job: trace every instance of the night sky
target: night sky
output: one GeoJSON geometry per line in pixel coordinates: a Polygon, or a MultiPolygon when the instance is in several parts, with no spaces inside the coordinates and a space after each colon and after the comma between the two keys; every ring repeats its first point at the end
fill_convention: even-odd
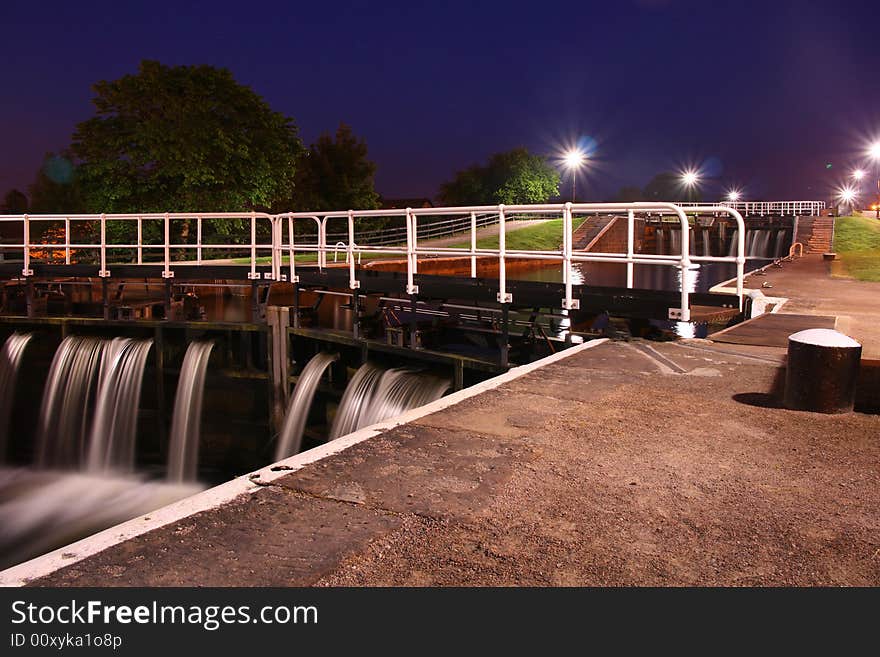
{"type": "Polygon", "coordinates": [[[825,198],[861,158],[868,142],[880,135],[880,1],[771,1],[624,0],[600,2],[261,2],[257,0],[194,2],[70,2],[4,0],[0,5],[0,145],[0,192],[30,184],[45,152],[67,147],[75,124],[93,115],[91,83],[135,72],[141,59],[155,59],[167,64],[208,64],[230,68],[238,81],[250,86],[277,110],[293,117],[306,144],[345,121],[368,142],[371,158],[378,164],[377,191],[389,197],[435,196],[440,184],[455,172],[496,152],[521,145],[550,157],[571,143],[595,143],[595,166],[578,185],[580,198],[610,198],[621,185],[643,185],[658,171],[704,164],[704,173],[716,176],[707,196],[729,185],[742,186],[748,198],[825,198]]]}

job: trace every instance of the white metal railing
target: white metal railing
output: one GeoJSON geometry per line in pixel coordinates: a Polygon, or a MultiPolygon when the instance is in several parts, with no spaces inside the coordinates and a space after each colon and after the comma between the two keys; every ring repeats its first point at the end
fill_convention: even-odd
{"type": "Polygon", "coordinates": [[[98,277],[108,277],[113,264],[162,264],[162,277],[173,278],[175,266],[205,264],[204,251],[245,252],[249,279],[298,281],[296,257],[303,254],[314,254],[319,269],[327,268],[327,253],[345,250],[350,289],[360,288],[357,266],[363,254],[394,254],[406,259],[407,294],[419,294],[415,280],[420,258],[438,255],[469,258],[472,278],[477,276],[477,258],[492,258],[498,262],[498,302],[509,303],[513,300],[508,288],[506,265],[509,258],[561,263],[564,288],[563,310],[578,309],[578,300],[573,298],[572,265],[579,262],[617,263],[626,265],[628,289],[633,287],[634,265],[673,266],[682,272],[680,309],[670,309],[670,319],[690,320],[688,273],[699,262],[727,262],[736,264],[738,304],[742,308],[745,255],[745,223],[739,210],[723,205],[690,205],[687,210],[693,213],[723,213],[733,217],[739,229],[735,256],[698,256],[689,254],[690,225],[687,213],[680,205],[669,203],[641,202],[633,203],[581,203],[360,210],[313,213],[294,212],[271,215],[263,213],[171,213],[165,214],[0,216],[0,224],[19,223],[22,227],[22,243],[0,244],[0,249],[22,249],[23,259],[22,277],[32,276],[31,257],[32,250],[64,251],[64,264],[72,264],[72,251],[96,251],[99,255],[98,277]],[[627,248],[625,253],[598,253],[573,250],[573,217],[598,214],[616,216],[627,221],[627,248]],[[634,228],[637,218],[655,214],[672,216],[681,226],[680,253],[669,255],[645,254],[635,252],[634,228]],[[508,249],[506,223],[509,217],[562,220],[561,247],[553,250],[508,249]],[[466,246],[421,245],[420,220],[445,216],[470,230],[470,240],[466,246]],[[378,217],[401,217],[405,230],[405,243],[382,245],[358,243],[358,221],[378,217]],[[232,243],[204,242],[204,225],[213,221],[233,219],[249,222],[250,235],[232,243]],[[496,216],[498,225],[498,248],[477,248],[479,217],[496,216]],[[72,239],[77,222],[98,223],[99,242],[80,242],[72,239]],[[33,242],[30,227],[36,223],[52,223],[58,232],[52,241],[33,242]],[[196,231],[195,242],[172,242],[174,222],[184,222],[196,231]],[[312,241],[297,241],[296,223],[315,223],[312,241]],[[145,240],[144,226],[148,222],[159,222],[162,238],[154,241],[145,240]],[[119,238],[117,231],[107,231],[108,223],[133,222],[136,228],[119,238]],[[266,223],[264,232],[270,241],[258,242],[258,224],[266,223]],[[271,271],[261,273],[256,268],[264,256],[271,271]],[[344,225],[345,233],[330,233],[329,225],[344,225]],[[346,237],[328,243],[328,235],[346,237]]]}
{"type": "Polygon", "coordinates": [[[260,256],[272,257],[274,242],[265,243],[257,241],[258,223],[267,223],[266,231],[270,236],[274,234],[275,217],[257,212],[233,213],[205,213],[88,214],[54,215],[0,215],[0,225],[21,224],[21,242],[0,243],[0,250],[21,249],[23,263],[22,276],[32,276],[31,263],[33,251],[64,252],[64,264],[72,264],[72,252],[96,253],[99,261],[98,277],[110,277],[109,264],[163,264],[163,278],[173,278],[175,265],[202,265],[205,250],[221,251],[231,254],[248,254],[251,269],[248,278],[258,279],[257,262],[260,256]],[[231,220],[239,220],[249,225],[249,238],[246,234],[240,242],[204,242],[204,224],[231,220]],[[79,225],[94,232],[97,224],[98,241],[82,241],[74,239],[79,225]],[[195,232],[194,242],[172,242],[172,235],[190,234],[193,228],[195,232]],[[152,226],[160,238],[151,242],[144,232],[145,226],[152,226]],[[108,234],[108,224],[123,225],[120,235],[108,234]],[[33,234],[40,225],[43,229],[43,241],[34,241],[33,234]],[[184,223],[185,230],[173,231],[173,225],[184,223]],[[133,254],[128,260],[120,256],[120,250],[133,254]],[[45,230],[54,230],[54,234],[45,235],[45,230]],[[153,257],[158,252],[160,257],[153,257]]]}
{"type": "Polygon", "coordinates": [[[826,209],[826,203],[821,201],[725,201],[713,203],[676,203],[681,207],[689,211],[694,211],[700,208],[718,209],[723,208],[733,208],[745,216],[819,216],[822,210],[826,209]]]}

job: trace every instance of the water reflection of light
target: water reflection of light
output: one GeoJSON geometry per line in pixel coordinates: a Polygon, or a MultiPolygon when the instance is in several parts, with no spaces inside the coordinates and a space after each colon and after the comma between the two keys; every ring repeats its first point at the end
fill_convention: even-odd
{"type": "MultiPolygon", "coordinates": [[[[697,291],[697,286],[699,279],[699,265],[691,265],[691,268],[686,270],[678,269],[678,283],[679,291],[684,289],[689,293],[693,293],[697,291]]],[[[692,338],[696,337],[695,325],[690,322],[676,322],[674,329],[676,334],[682,338],[692,338]]]]}
{"type": "Polygon", "coordinates": [[[581,267],[579,267],[576,262],[570,269],[571,273],[571,281],[573,285],[582,285],[586,283],[586,277],[584,273],[584,269],[581,267]]]}

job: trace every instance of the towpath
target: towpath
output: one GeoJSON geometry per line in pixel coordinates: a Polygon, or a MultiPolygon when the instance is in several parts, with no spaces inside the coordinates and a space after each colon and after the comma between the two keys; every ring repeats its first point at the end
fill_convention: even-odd
{"type": "MultiPolygon", "coordinates": [[[[705,342],[690,343],[607,343],[571,350],[552,362],[445,408],[378,433],[339,452],[303,466],[304,454],[248,479],[250,489],[229,502],[142,534],[31,582],[35,585],[261,586],[334,585],[880,585],[880,415],[821,415],[779,409],[780,370],[776,359],[726,353],[705,342]]],[[[69,560],[78,559],[82,545],[66,548],[69,560]]]]}

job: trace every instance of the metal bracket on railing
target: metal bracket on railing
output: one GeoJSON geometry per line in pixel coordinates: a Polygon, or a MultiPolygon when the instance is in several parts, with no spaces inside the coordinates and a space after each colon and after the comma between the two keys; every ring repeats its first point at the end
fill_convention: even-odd
{"type": "Polygon", "coordinates": [[[261,278],[261,276],[260,272],[248,272],[247,275],[247,279],[250,280],[257,280],[261,278]]]}
{"type": "Polygon", "coordinates": [[[98,272],[98,276],[102,278],[108,278],[112,275],[111,274],[109,270],[101,270],[98,272]]]}
{"type": "Polygon", "coordinates": [[[681,308],[668,308],[668,319],[671,320],[681,321],[683,318],[683,312],[681,308]]]}
{"type": "Polygon", "coordinates": [[[572,300],[562,299],[562,309],[567,310],[578,310],[580,306],[579,305],[579,299],[570,299],[572,300]]]}

